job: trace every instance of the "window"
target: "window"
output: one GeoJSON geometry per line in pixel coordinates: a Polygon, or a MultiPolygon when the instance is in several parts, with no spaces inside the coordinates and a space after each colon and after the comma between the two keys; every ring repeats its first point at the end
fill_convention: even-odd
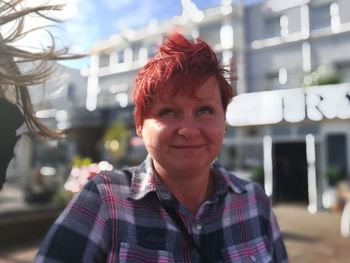
{"type": "Polygon", "coordinates": [[[306,136],[308,134],[318,135],[319,133],[320,128],[319,125],[315,124],[309,124],[307,125],[298,126],[297,129],[297,133],[298,135],[302,135],[306,136]]]}
{"type": "Polygon", "coordinates": [[[336,65],[336,73],[337,71],[340,75],[343,83],[344,82],[350,82],[350,61],[341,61],[343,62],[338,62],[336,65]]]}
{"type": "Polygon", "coordinates": [[[265,26],[265,38],[269,38],[276,37],[280,36],[281,32],[280,19],[280,17],[276,16],[272,17],[269,17],[265,18],[264,24],[265,26]]]}
{"type": "Polygon", "coordinates": [[[328,27],[331,25],[330,9],[330,5],[328,4],[323,4],[325,5],[311,6],[310,9],[310,29],[313,30],[328,27]]]}
{"type": "Polygon", "coordinates": [[[204,39],[205,39],[210,46],[214,46],[221,43],[220,34],[222,23],[214,22],[216,23],[208,24],[203,24],[201,28],[199,28],[199,35],[204,39]]]}
{"type": "Polygon", "coordinates": [[[149,44],[148,51],[148,56],[149,58],[153,58],[156,54],[158,51],[158,46],[157,48],[156,44],[151,44],[150,46],[149,44]]]}
{"type": "Polygon", "coordinates": [[[278,73],[276,72],[271,72],[273,73],[268,73],[265,78],[265,90],[276,90],[280,89],[280,85],[281,86],[278,80],[278,73]]]}
{"type": "Polygon", "coordinates": [[[243,145],[245,146],[238,150],[240,150],[240,156],[242,163],[242,168],[245,169],[252,169],[261,166],[263,158],[263,150],[262,145],[258,144],[259,145],[243,145]]]}
{"type": "Polygon", "coordinates": [[[100,57],[99,66],[102,67],[108,67],[110,62],[110,58],[108,54],[101,54],[100,57]]]}
{"type": "Polygon", "coordinates": [[[138,60],[141,61],[147,61],[148,53],[148,51],[146,47],[142,47],[139,49],[138,56],[138,60]]]}
{"type": "Polygon", "coordinates": [[[119,51],[119,53],[118,51],[116,55],[117,63],[124,63],[125,59],[124,61],[124,51],[119,51]]]}
{"type": "Polygon", "coordinates": [[[69,83],[67,89],[67,96],[69,100],[74,100],[76,95],[75,93],[76,93],[75,87],[73,83],[69,83]]]}
{"type": "Polygon", "coordinates": [[[278,126],[273,126],[271,130],[272,135],[279,136],[277,135],[284,136],[289,136],[291,134],[291,130],[289,125],[280,125],[278,126]]]}
{"type": "Polygon", "coordinates": [[[289,21],[287,16],[285,15],[284,15],[280,17],[280,33],[282,37],[287,37],[289,34],[289,21]]]}
{"type": "Polygon", "coordinates": [[[282,67],[277,71],[279,72],[273,72],[266,75],[266,89],[269,90],[277,90],[283,88],[283,86],[287,84],[288,80],[288,72],[286,68],[282,67]]]}
{"type": "Polygon", "coordinates": [[[133,60],[133,50],[130,48],[126,48],[128,49],[117,51],[112,57],[118,62],[116,63],[121,63],[132,62],[133,60]]]}
{"type": "Polygon", "coordinates": [[[128,48],[124,50],[124,55],[123,53],[124,58],[124,62],[132,62],[133,60],[133,52],[131,48],[128,48]]]}
{"type": "Polygon", "coordinates": [[[332,135],[328,135],[326,140],[327,142],[328,167],[335,166],[340,168],[341,174],[343,177],[347,176],[348,172],[347,165],[347,150],[346,148],[347,142],[345,134],[330,134],[332,135]]]}

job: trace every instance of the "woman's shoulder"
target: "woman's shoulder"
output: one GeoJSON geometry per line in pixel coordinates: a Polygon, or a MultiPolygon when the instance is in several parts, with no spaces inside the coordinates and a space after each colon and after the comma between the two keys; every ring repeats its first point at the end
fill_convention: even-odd
{"type": "Polygon", "coordinates": [[[134,171],[135,171],[136,167],[124,167],[126,168],[119,169],[115,169],[108,171],[103,171],[97,174],[92,180],[98,185],[102,184],[103,185],[107,185],[111,184],[116,185],[126,185],[124,186],[130,185],[132,176],[134,171]]]}
{"type": "Polygon", "coordinates": [[[95,188],[95,191],[102,197],[100,198],[105,198],[107,195],[122,198],[126,198],[130,192],[130,187],[134,170],[137,168],[135,167],[128,167],[121,169],[114,169],[110,171],[103,171],[99,173],[94,177],[91,180],[86,186],[86,188],[95,188]]]}
{"type": "Polygon", "coordinates": [[[265,192],[262,185],[250,179],[249,177],[240,175],[235,173],[235,172],[226,171],[226,175],[229,179],[230,184],[231,186],[235,191],[236,192],[241,193],[245,193],[250,196],[253,197],[253,196],[261,201],[265,201],[269,202],[269,199],[265,192]]]}

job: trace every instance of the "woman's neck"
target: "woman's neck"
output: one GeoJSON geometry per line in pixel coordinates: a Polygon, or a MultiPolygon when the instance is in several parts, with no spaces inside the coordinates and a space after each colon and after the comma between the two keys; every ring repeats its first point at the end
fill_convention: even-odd
{"type": "Polygon", "coordinates": [[[197,215],[196,214],[202,204],[212,196],[214,192],[214,177],[210,169],[204,172],[196,174],[190,174],[186,175],[182,173],[179,175],[174,174],[170,174],[163,170],[156,167],[156,171],[161,181],[173,195],[177,198],[179,202],[192,212],[193,215],[197,215]]]}

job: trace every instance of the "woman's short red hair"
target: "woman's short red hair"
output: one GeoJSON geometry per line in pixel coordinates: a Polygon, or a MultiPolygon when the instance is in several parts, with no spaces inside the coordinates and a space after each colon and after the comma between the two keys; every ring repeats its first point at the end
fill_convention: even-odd
{"type": "Polygon", "coordinates": [[[179,93],[184,93],[194,97],[196,89],[210,77],[214,76],[218,82],[222,100],[223,109],[226,111],[227,105],[235,94],[225,77],[230,78],[230,72],[224,69],[213,51],[206,42],[199,40],[189,41],[182,35],[177,33],[169,36],[165,42],[160,47],[158,53],[137,73],[133,96],[135,105],[134,118],[137,126],[141,126],[145,116],[151,107],[153,97],[162,95],[169,92],[174,96],[179,93]]]}

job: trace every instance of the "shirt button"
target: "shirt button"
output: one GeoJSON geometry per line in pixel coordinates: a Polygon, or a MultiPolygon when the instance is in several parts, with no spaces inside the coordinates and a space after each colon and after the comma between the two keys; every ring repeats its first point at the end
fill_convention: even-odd
{"type": "Polygon", "coordinates": [[[253,254],[251,257],[250,255],[250,258],[252,262],[256,262],[256,258],[253,254]]]}
{"type": "Polygon", "coordinates": [[[202,225],[198,223],[195,225],[195,228],[199,231],[203,230],[202,229],[202,225]]]}
{"type": "Polygon", "coordinates": [[[167,200],[171,198],[170,196],[171,195],[167,193],[163,193],[162,195],[162,199],[163,198],[167,200]]]}

